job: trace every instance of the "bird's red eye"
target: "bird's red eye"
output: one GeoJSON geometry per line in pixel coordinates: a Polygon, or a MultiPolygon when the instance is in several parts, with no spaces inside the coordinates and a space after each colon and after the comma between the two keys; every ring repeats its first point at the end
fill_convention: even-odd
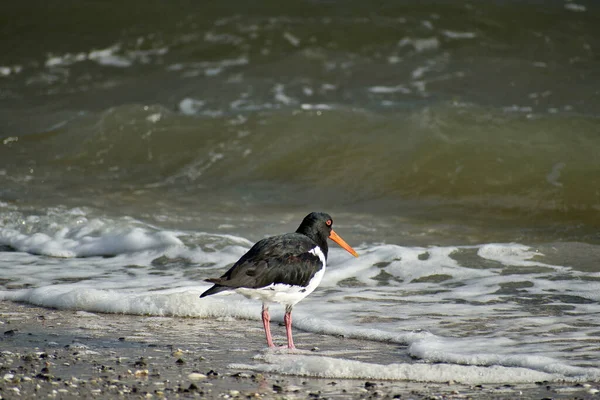
{"type": "Polygon", "coordinates": [[[332,220],[330,219],[326,221],[326,225],[329,226],[333,225],[332,224],[332,220]]]}

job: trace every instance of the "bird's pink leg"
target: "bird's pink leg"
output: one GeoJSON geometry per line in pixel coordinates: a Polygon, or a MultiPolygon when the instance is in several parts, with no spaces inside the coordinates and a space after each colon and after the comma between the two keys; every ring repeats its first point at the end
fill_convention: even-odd
{"type": "Polygon", "coordinates": [[[284,318],[285,325],[288,344],[288,348],[291,349],[295,349],[295,346],[293,342],[292,331],[292,318],[291,314],[292,308],[288,306],[287,308],[286,306],[286,312],[284,318]]]}
{"type": "Polygon", "coordinates": [[[262,312],[262,319],[265,332],[266,336],[267,343],[269,347],[275,347],[275,346],[272,339],[270,328],[270,320],[269,309],[267,305],[263,303],[262,312]]]}

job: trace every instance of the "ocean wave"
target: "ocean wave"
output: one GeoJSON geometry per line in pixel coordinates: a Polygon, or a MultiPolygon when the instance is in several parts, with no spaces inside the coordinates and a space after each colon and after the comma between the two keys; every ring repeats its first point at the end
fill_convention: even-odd
{"type": "Polygon", "coordinates": [[[596,189],[600,184],[600,169],[594,160],[600,139],[593,133],[597,120],[584,117],[527,119],[477,107],[457,107],[447,104],[406,113],[391,115],[349,111],[343,108],[270,112],[263,115],[225,115],[217,117],[194,117],[177,114],[161,107],[131,106],[117,107],[93,116],[87,115],[52,132],[24,137],[0,145],[0,157],[5,161],[0,179],[10,187],[11,182],[68,181],[81,182],[82,175],[92,185],[108,181],[113,185],[149,189],[166,186],[173,190],[193,187],[214,189],[282,186],[290,189],[298,199],[311,199],[317,193],[324,195],[340,194],[346,205],[375,203],[389,208],[402,202],[422,202],[431,206],[450,206],[547,215],[551,218],[587,218],[600,210],[600,200],[596,189]],[[575,137],[564,133],[574,130],[581,132],[575,137]]]}
{"type": "Polygon", "coordinates": [[[118,221],[96,218],[88,219],[82,209],[74,209],[61,212],[53,209],[45,215],[24,215],[17,211],[0,214],[0,220],[3,226],[0,230],[0,244],[10,247],[17,251],[56,257],[78,257],[105,256],[135,252],[153,249],[164,249],[174,246],[184,245],[174,234],[153,230],[127,218],[118,221]]]}

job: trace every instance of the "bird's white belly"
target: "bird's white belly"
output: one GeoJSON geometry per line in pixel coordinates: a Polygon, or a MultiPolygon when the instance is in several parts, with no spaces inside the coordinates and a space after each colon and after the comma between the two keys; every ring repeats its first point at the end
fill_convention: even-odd
{"type": "Polygon", "coordinates": [[[318,256],[321,261],[323,266],[313,277],[309,282],[307,286],[302,286],[283,284],[272,284],[262,288],[237,288],[236,292],[250,299],[260,300],[265,303],[269,303],[273,302],[291,306],[296,304],[315,290],[320,283],[326,270],[326,260],[324,255],[317,246],[309,252],[318,256]]]}

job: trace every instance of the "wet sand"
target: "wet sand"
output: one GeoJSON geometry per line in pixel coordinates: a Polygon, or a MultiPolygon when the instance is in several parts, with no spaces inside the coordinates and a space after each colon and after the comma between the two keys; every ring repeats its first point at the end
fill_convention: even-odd
{"type": "MultiPolygon", "coordinates": [[[[347,399],[389,398],[412,399],[506,399],[510,398],[544,399],[598,398],[596,384],[582,385],[547,383],[508,385],[466,385],[449,382],[443,384],[349,379],[333,379],[264,374],[232,368],[232,364],[253,364],[255,355],[266,352],[261,322],[229,319],[207,320],[203,319],[104,314],[42,308],[0,301],[0,396],[5,399],[20,398],[184,398],[347,399]]],[[[410,358],[398,359],[399,345],[356,340],[310,333],[295,330],[295,340],[299,348],[315,352],[344,350],[344,357],[384,364],[394,362],[410,362],[410,358]]],[[[277,339],[283,340],[284,328],[273,323],[273,332],[277,339]]]]}

